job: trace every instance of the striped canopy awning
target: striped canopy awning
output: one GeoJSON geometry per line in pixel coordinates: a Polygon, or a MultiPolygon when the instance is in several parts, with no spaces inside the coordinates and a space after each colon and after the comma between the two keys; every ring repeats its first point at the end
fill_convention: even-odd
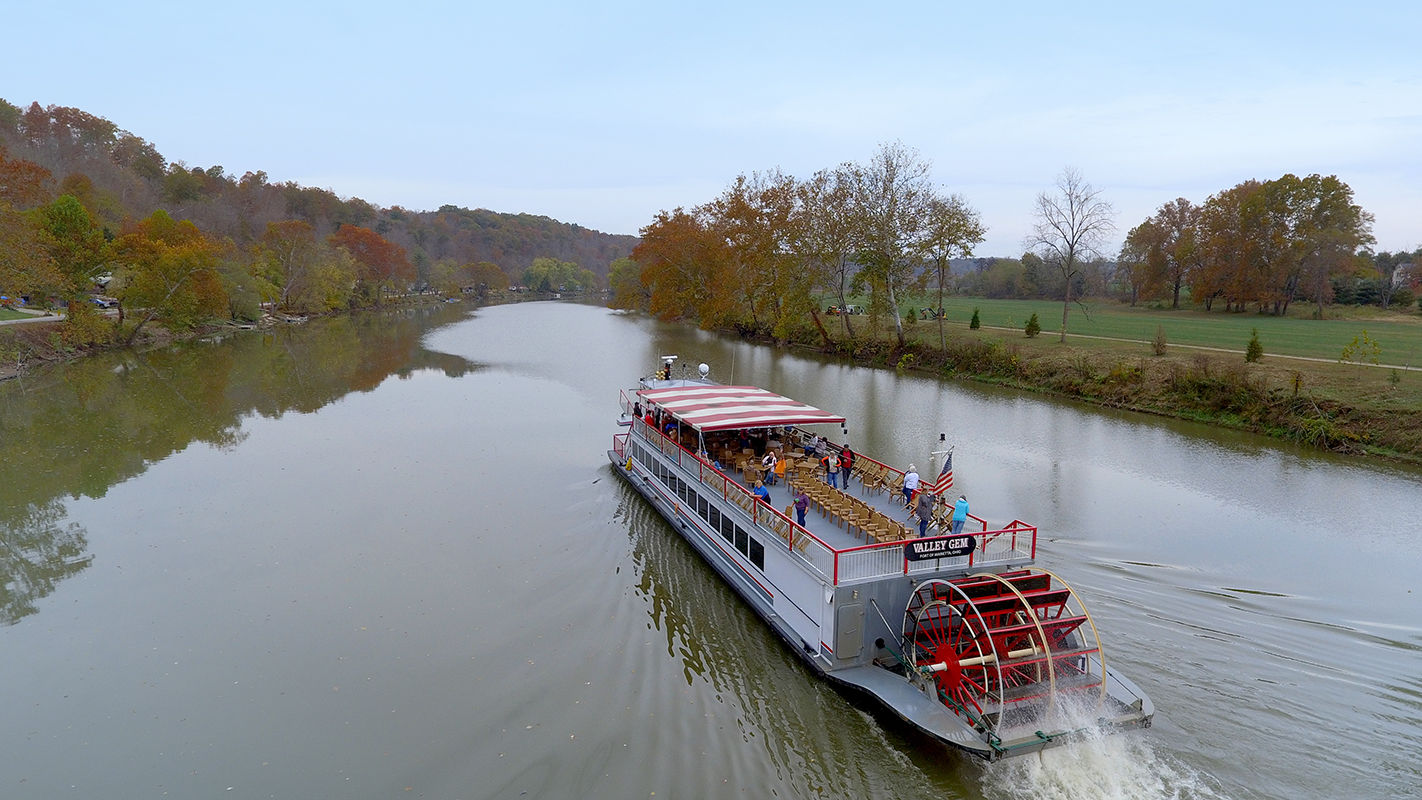
{"type": "Polygon", "coordinates": [[[707,431],[788,426],[801,424],[842,423],[845,418],[756,387],[746,386],[683,386],[673,388],[640,390],[638,394],[644,401],[671,414],[682,423],[700,431],[707,431]]]}

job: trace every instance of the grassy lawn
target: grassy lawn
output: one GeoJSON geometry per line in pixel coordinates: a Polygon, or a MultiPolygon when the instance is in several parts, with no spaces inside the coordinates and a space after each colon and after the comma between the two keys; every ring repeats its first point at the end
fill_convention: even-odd
{"type": "MultiPolygon", "coordinates": [[[[1286,317],[1275,317],[1250,313],[1229,313],[1131,307],[1108,300],[1088,300],[1085,309],[1073,304],[1068,322],[1068,341],[1074,335],[1123,339],[1147,343],[1153,341],[1158,326],[1164,329],[1168,344],[1220,348],[1242,352],[1256,328],[1266,356],[1285,355],[1338,360],[1342,350],[1365,331],[1380,346],[1379,363],[1422,367],[1422,314],[1353,307],[1327,309],[1330,319],[1312,320],[1313,306],[1294,306],[1286,317]]],[[[983,327],[1000,327],[1021,330],[1034,311],[1042,328],[1041,339],[1055,339],[1061,323],[1062,302],[1052,301],[996,300],[954,297],[944,299],[947,326],[965,328],[977,307],[983,327]]],[[[926,342],[936,341],[936,320],[919,320],[906,330],[926,342]]],[[[914,309],[930,305],[929,297],[913,303],[914,309]]],[[[1088,344],[1077,338],[1077,345],[1088,344]]]]}
{"type": "Polygon", "coordinates": [[[1,307],[0,308],[0,320],[8,320],[26,318],[30,316],[24,313],[1,307]]]}

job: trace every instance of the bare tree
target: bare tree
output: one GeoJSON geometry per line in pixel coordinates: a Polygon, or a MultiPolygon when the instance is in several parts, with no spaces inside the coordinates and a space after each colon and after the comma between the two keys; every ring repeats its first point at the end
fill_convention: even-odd
{"type": "Polygon", "coordinates": [[[1079,275],[1082,262],[1100,256],[1099,249],[1114,230],[1114,210],[1110,203],[1100,197],[1100,192],[1084,180],[1076,169],[1067,167],[1057,179],[1057,193],[1044,192],[1038,195],[1034,212],[1036,220],[1033,230],[1024,243],[1027,249],[1037,252],[1063,276],[1065,286],[1062,324],[1059,341],[1065,342],[1073,279],[1079,275]]]}

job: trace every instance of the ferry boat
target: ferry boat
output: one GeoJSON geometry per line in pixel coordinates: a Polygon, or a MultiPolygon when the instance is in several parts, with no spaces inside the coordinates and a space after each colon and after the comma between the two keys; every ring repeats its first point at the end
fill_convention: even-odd
{"type": "MultiPolygon", "coordinates": [[[[1108,666],[1094,623],[1075,591],[1054,574],[1035,566],[1038,528],[1018,519],[1000,525],[970,513],[957,534],[952,531],[953,500],[936,496],[924,534],[903,489],[906,471],[858,453],[837,487],[827,482],[826,459],[838,460],[848,444],[821,439],[819,432],[843,430],[845,418],[760,388],[718,384],[705,365],[673,375],[676,356],[662,356],[655,372],[621,394],[619,427],[608,455],[617,472],[653,505],[817,675],[874,701],[934,739],[988,761],[1038,751],[1095,730],[1150,726],[1154,709],[1145,692],[1108,666]],[[784,468],[766,474],[761,452],[776,451],[784,468]],[[809,505],[802,524],[792,503],[803,491],[809,505]],[[753,492],[780,471],[784,473],[765,498],[753,492]]],[[[920,483],[921,490],[942,495],[952,485],[951,450],[944,450],[942,468],[920,483]]]]}

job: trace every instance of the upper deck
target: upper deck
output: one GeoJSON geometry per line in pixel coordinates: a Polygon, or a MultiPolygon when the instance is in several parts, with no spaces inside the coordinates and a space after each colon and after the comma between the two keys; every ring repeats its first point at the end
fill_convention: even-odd
{"type": "MultiPolygon", "coordinates": [[[[688,478],[706,488],[702,493],[719,497],[745,510],[757,527],[779,539],[827,584],[839,586],[899,576],[960,575],[975,571],[1002,569],[1030,564],[1035,558],[1037,528],[1015,519],[999,528],[972,514],[962,534],[975,540],[973,550],[966,555],[920,560],[907,558],[906,542],[917,539],[918,519],[909,515],[899,495],[904,473],[866,456],[856,455],[853,473],[844,490],[827,486],[814,458],[805,456],[806,433],[794,428],[780,446],[787,454],[786,480],[770,488],[771,504],[757,500],[748,489],[761,477],[760,461],[748,453],[723,449],[720,453],[697,455],[695,438],[682,442],[676,432],[662,433],[641,419],[632,419],[630,432],[616,435],[613,448],[620,461],[627,459],[627,438],[635,436],[683,470],[688,478]],[[792,486],[803,487],[812,500],[803,526],[794,521],[792,486]]],[[[934,515],[927,536],[946,536],[951,506],[942,503],[934,515]]],[[[624,407],[631,407],[624,394],[624,407]]]]}

